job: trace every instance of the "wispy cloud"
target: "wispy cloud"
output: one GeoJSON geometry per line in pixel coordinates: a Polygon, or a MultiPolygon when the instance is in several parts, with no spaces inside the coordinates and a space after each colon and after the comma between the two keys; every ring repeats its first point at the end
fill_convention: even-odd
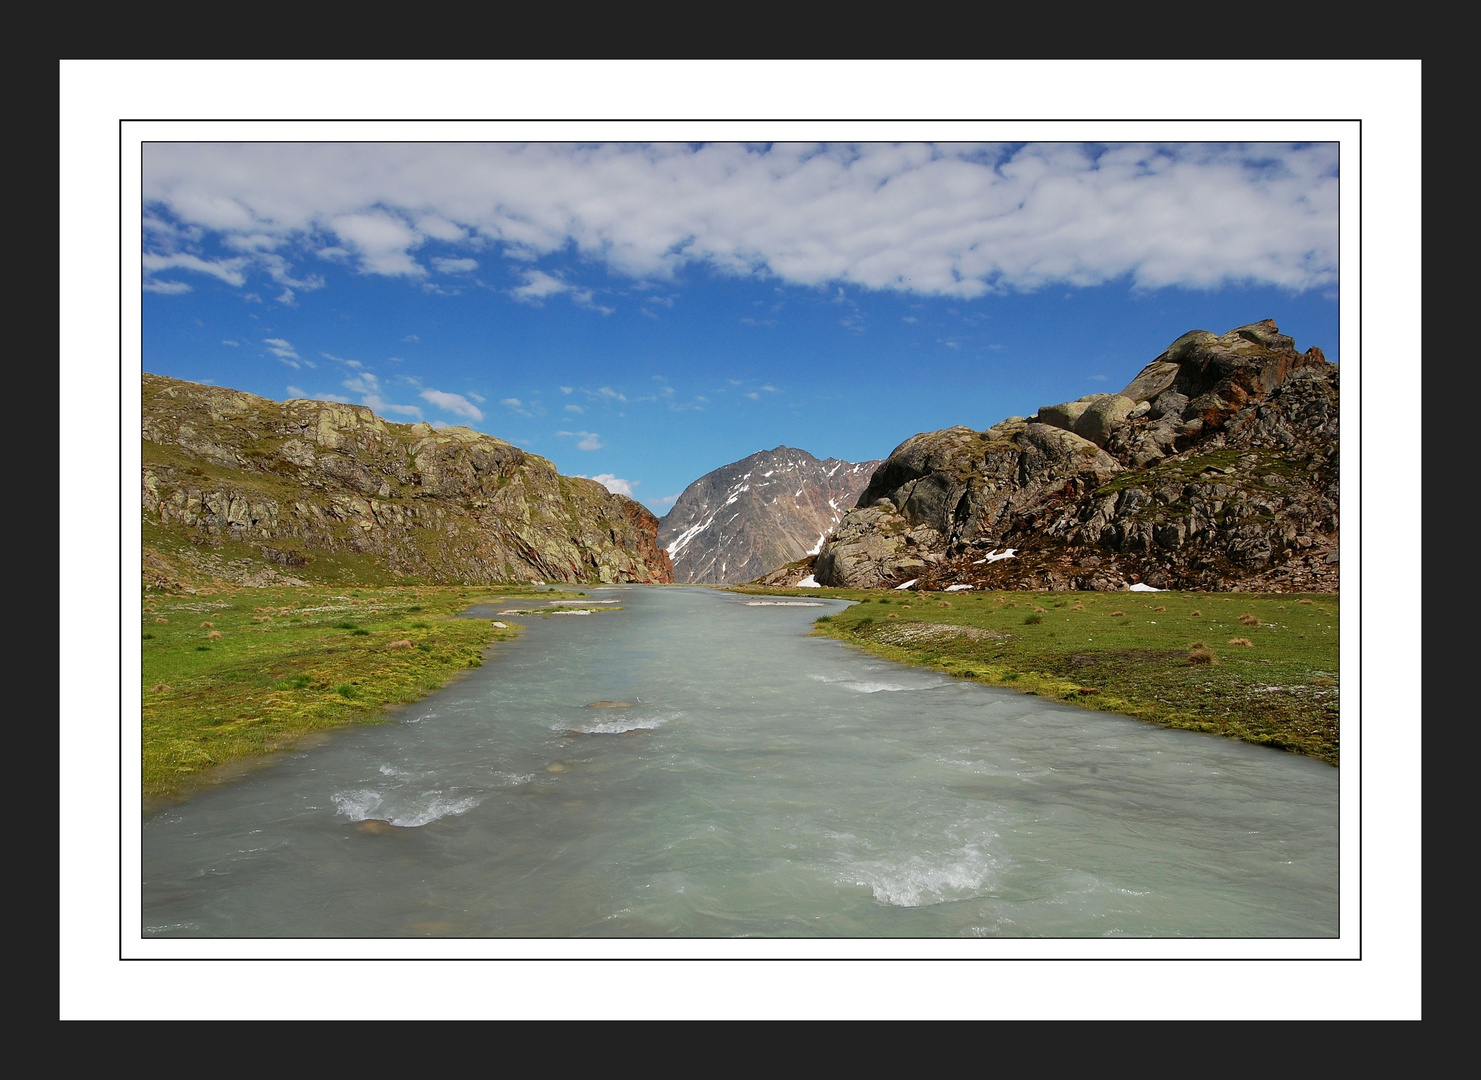
{"type": "Polygon", "coordinates": [[[360,402],[379,414],[393,414],[409,416],[420,420],[423,416],[422,410],[417,406],[391,403],[374,394],[370,394],[363,396],[360,402]]]}
{"type": "Polygon", "coordinates": [[[144,291],[165,295],[177,295],[193,292],[193,287],[187,283],[176,281],[165,281],[149,278],[143,280],[142,287],[144,291]]]}
{"type": "Polygon", "coordinates": [[[443,410],[476,422],[482,420],[484,415],[481,410],[464,396],[432,389],[424,389],[419,396],[443,410]]]}
{"type": "Polygon", "coordinates": [[[554,433],[559,437],[578,438],[577,448],[581,450],[590,451],[603,448],[604,444],[600,442],[600,438],[597,433],[582,431],[558,431],[554,433]]]}
{"type": "Polygon", "coordinates": [[[442,273],[449,274],[468,273],[479,268],[479,263],[471,258],[458,258],[436,257],[431,260],[433,266],[442,273]]]}
{"type": "Polygon", "coordinates": [[[618,477],[610,473],[605,473],[587,477],[583,474],[575,474],[584,478],[592,479],[606,487],[610,493],[633,497],[635,487],[639,485],[640,481],[630,481],[618,477]]]}
{"type": "Polygon", "coordinates": [[[147,274],[167,269],[176,268],[207,274],[233,286],[242,286],[246,279],[241,269],[249,262],[244,258],[238,258],[210,261],[188,253],[156,254],[146,252],[142,257],[143,267],[147,274]]]}
{"type": "Polygon", "coordinates": [[[524,284],[510,290],[510,295],[521,302],[539,304],[545,299],[569,290],[570,286],[558,278],[538,269],[530,269],[523,274],[524,284]]]}
{"type": "Polygon", "coordinates": [[[263,341],[269,351],[281,361],[296,369],[301,367],[301,359],[290,342],[281,338],[270,338],[263,341]]]}
{"type": "Polygon", "coordinates": [[[520,415],[530,418],[534,418],[545,415],[545,409],[537,402],[531,402],[527,403],[517,398],[512,397],[500,400],[500,404],[520,415]]]}

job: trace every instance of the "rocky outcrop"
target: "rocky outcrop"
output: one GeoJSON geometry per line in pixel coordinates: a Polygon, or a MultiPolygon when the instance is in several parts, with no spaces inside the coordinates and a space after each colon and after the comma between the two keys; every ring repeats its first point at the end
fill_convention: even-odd
{"type": "Polygon", "coordinates": [[[308,400],[272,401],[241,392],[144,374],[141,500],[146,530],[146,579],[167,582],[178,560],[150,548],[150,535],[257,557],[263,565],[309,576],[329,563],[372,565],[388,577],[441,582],[554,581],[578,583],[671,581],[673,568],[656,541],[657,518],[645,508],[593,481],[559,475],[550,461],[468,428],[389,423],[366,407],[308,400]]]}
{"type": "Polygon", "coordinates": [[[1119,394],[1094,395],[1040,409],[1033,418],[1011,417],[982,432],[960,427],[915,436],[894,450],[816,558],[812,569],[819,584],[880,588],[916,579],[917,587],[1054,588],[1117,589],[1140,583],[1158,588],[1336,591],[1338,580],[1339,371],[1314,347],[1303,352],[1268,319],[1219,336],[1202,330],[1185,334],[1143,369],[1119,394]]]}
{"type": "Polygon", "coordinates": [[[750,580],[776,567],[816,553],[827,535],[855,502],[880,461],[852,463],[832,458],[820,461],[805,451],[780,445],[708,473],[688,486],[659,525],[659,540],[673,560],[675,579],[680,582],[717,584],[750,580]]]}

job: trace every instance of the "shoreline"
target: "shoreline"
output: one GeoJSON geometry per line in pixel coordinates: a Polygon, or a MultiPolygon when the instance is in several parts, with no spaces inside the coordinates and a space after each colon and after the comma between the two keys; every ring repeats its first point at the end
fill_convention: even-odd
{"type": "Polygon", "coordinates": [[[737,593],[853,601],[845,611],[816,620],[813,631],[887,660],[1165,727],[1204,732],[1315,758],[1339,767],[1338,594],[1035,592],[1031,591],[934,593],[741,585],[722,588],[737,593]]]}

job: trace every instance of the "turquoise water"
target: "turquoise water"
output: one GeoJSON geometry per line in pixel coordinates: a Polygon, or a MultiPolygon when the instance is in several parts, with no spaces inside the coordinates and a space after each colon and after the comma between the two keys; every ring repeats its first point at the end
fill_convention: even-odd
{"type": "Polygon", "coordinates": [[[143,821],[143,932],[146,937],[502,937],[1337,936],[1337,770],[1319,762],[1215,737],[1169,730],[879,661],[829,639],[806,637],[813,618],[845,606],[839,601],[758,604],[759,598],[702,589],[622,587],[589,591],[591,599],[620,599],[622,609],[591,616],[512,616],[490,607],[469,613],[527,625],[466,678],[378,726],[351,729],[143,821]]]}

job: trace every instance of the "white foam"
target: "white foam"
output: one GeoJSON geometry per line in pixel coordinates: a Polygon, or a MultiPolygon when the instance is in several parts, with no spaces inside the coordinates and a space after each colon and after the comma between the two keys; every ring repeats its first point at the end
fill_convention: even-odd
{"type": "Polygon", "coordinates": [[[775,606],[798,607],[817,607],[826,606],[822,602],[791,600],[778,601],[766,600],[759,601],[750,601],[746,602],[746,606],[775,606]]]}
{"type": "Polygon", "coordinates": [[[334,793],[331,797],[337,808],[337,812],[355,821],[365,821],[374,810],[378,808],[384,799],[378,792],[362,789],[358,791],[334,793]]]}
{"type": "Polygon", "coordinates": [[[337,808],[337,812],[353,821],[384,820],[395,826],[407,828],[419,827],[450,815],[459,815],[477,806],[481,800],[477,795],[451,799],[438,789],[404,800],[397,798],[396,804],[382,811],[387,799],[380,793],[366,789],[355,791],[334,793],[331,797],[337,808]]]}
{"type": "Polygon", "coordinates": [[[606,716],[601,720],[575,726],[559,725],[552,725],[552,730],[565,731],[575,731],[585,734],[621,734],[632,731],[653,730],[684,714],[675,710],[669,713],[643,715],[620,712],[606,716]]]}
{"type": "Polygon", "coordinates": [[[951,854],[944,853],[927,857],[915,855],[901,863],[879,861],[852,864],[846,869],[859,884],[869,887],[876,901],[892,906],[917,907],[969,898],[980,894],[995,868],[995,861],[971,844],[960,852],[951,854]]]}
{"type": "Polygon", "coordinates": [[[905,685],[873,680],[860,680],[845,676],[832,677],[815,673],[810,673],[807,678],[833,685],[838,685],[855,692],[863,693],[890,692],[906,690],[911,688],[905,685]]]}

